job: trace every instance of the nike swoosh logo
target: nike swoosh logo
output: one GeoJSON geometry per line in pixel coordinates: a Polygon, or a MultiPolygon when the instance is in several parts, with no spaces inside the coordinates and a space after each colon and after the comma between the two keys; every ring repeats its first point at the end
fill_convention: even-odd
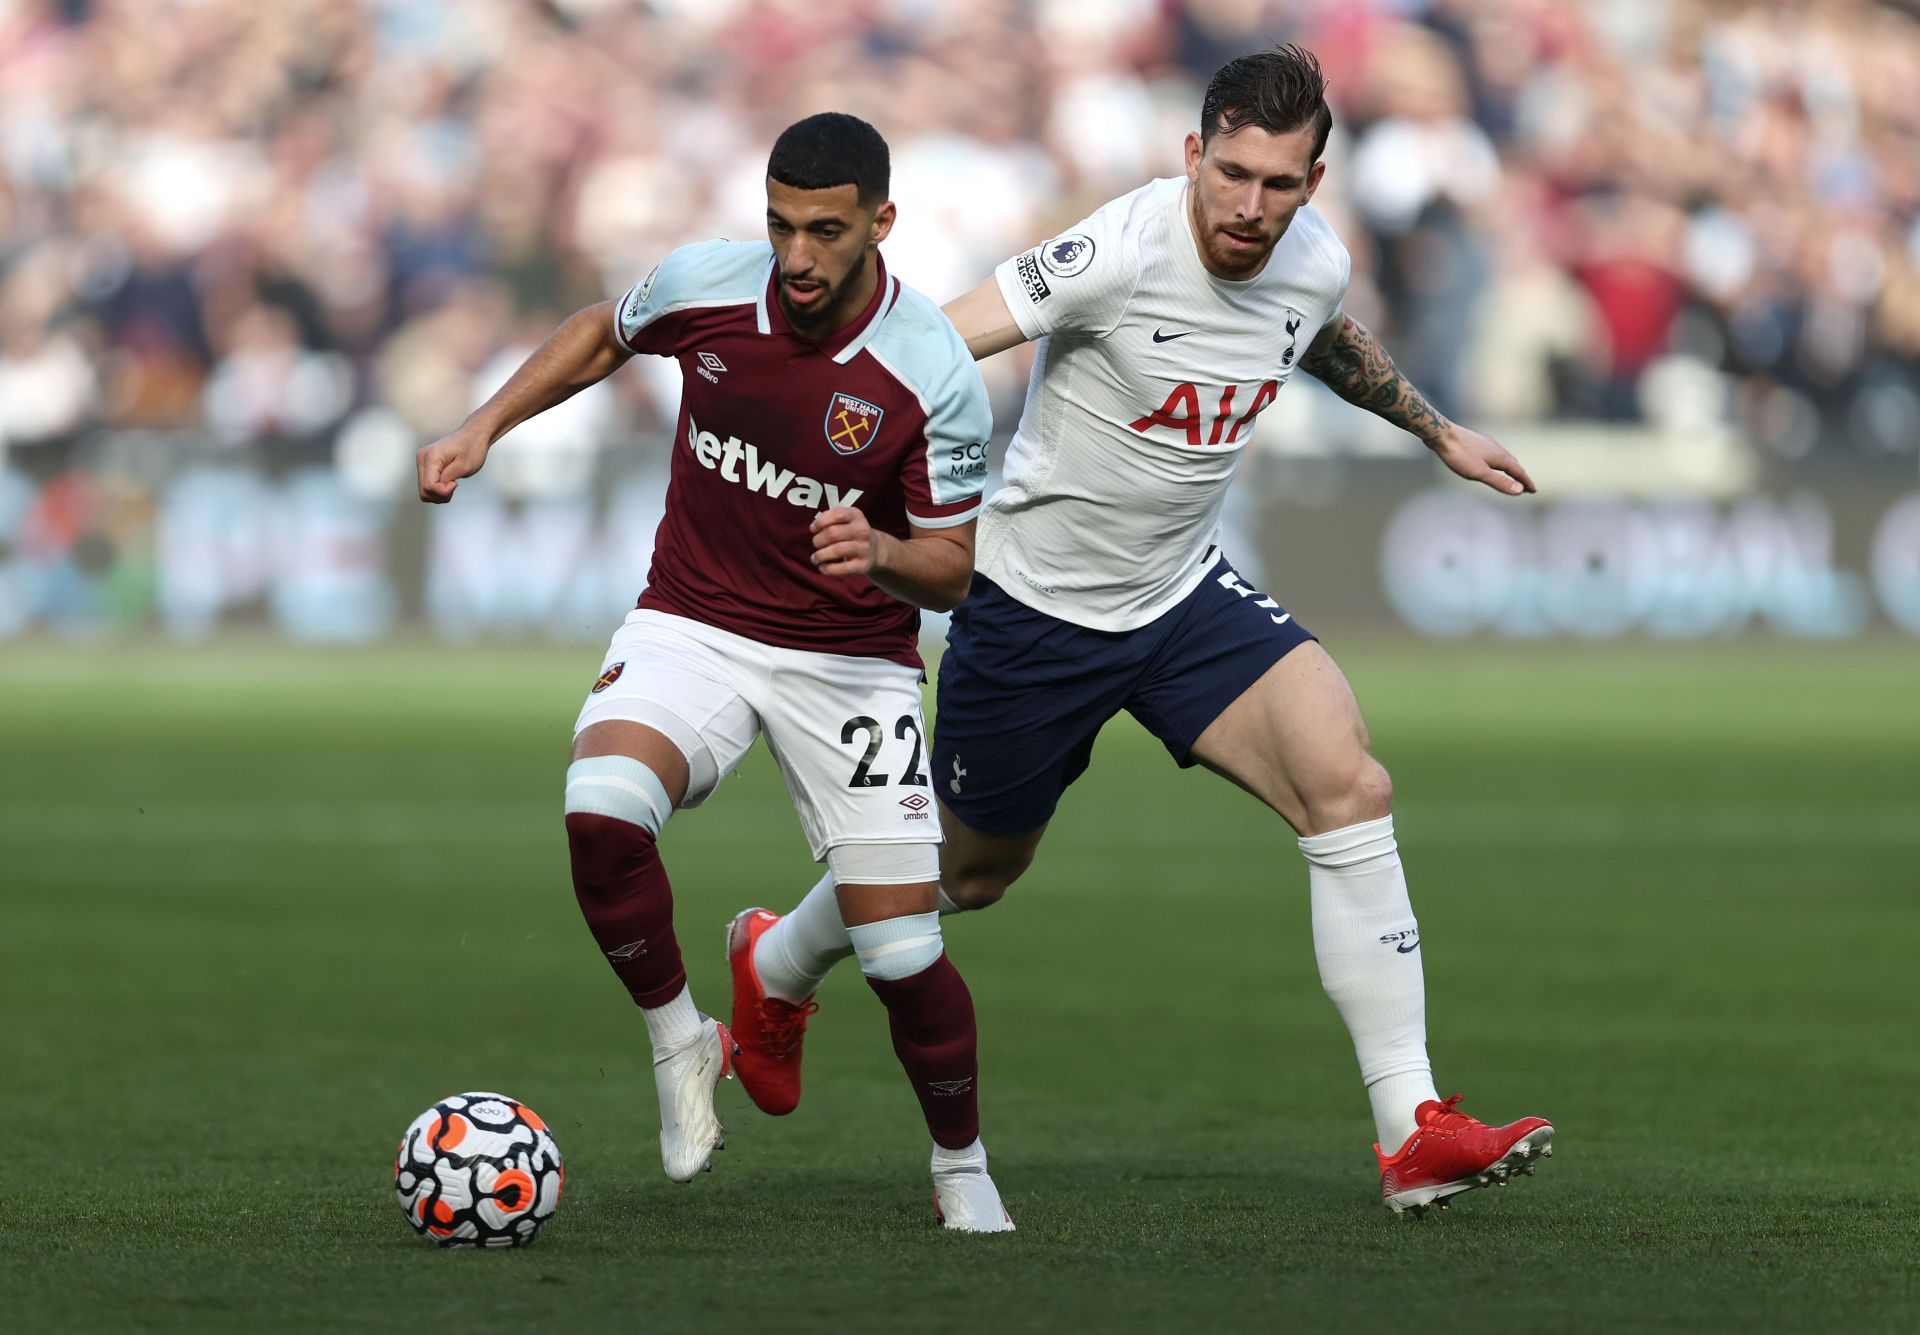
{"type": "Polygon", "coordinates": [[[1187,336],[1195,331],[1184,331],[1180,333],[1163,335],[1157,327],[1152,336],[1153,342],[1162,343],[1187,336]]]}
{"type": "Polygon", "coordinates": [[[1270,615],[1270,620],[1277,625],[1283,625],[1292,619],[1290,613],[1277,616],[1270,615]]]}
{"type": "Polygon", "coordinates": [[[1396,953],[1409,953],[1419,948],[1419,943],[1417,940],[1411,943],[1400,945],[1396,947],[1396,953]]]}

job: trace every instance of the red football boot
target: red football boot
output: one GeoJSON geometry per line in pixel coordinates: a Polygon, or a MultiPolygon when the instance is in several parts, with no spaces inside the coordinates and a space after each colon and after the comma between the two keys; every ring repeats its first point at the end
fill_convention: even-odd
{"type": "Polygon", "coordinates": [[[1380,1165],[1383,1202],[1396,1214],[1409,1209],[1422,1218],[1428,1206],[1437,1202],[1445,1210],[1449,1197],[1477,1187],[1505,1184],[1515,1174],[1533,1174],[1538,1159],[1551,1156],[1554,1128],[1545,1120],[1534,1116],[1495,1128],[1457,1110],[1461,1097],[1458,1093],[1442,1102],[1425,1101],[1416,1110],[1417,1130],[1397,1153],[1389,1158],[1373,1146],[1380,1165]]]}
{"type": "Polygon", "coordinates": [[[733,919],[728,931],[727,953],[733,979],[732,1032],[736,1045],[735,1072],[754,1103],[772,1116],[790,1113],[799,1103],[802,1044],[809,1017],[819,1009],[811,997],[798,1004],[766,995],[753,961],[754,947],[760,937],[781,919],[766,909],[756,908],[743,911],[733,919]]]}

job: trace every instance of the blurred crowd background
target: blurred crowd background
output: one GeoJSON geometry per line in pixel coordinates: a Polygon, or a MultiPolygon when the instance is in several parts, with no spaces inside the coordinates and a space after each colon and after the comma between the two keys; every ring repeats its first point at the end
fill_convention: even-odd
{"type": "MultiPolygon", "coordinates": [[[[410,495],[412,449],[453,426],[568,311],[620,293],[671,246],[714,235],[760,235],[766,149],[796,116],[831,106],[865,115],[891,140],[900,223],[887,251],[895,271],[941,300],[968,288],[1001,260],[1155,175],[1174,174],[1208,75],[1231,56],[1281,40],[1309,46],[1327,69],[1336,122],[1320,204],[1356,261],[1350,303],[1445,410],[1481,423],[1706,421],[1726,427],[1772,466],[1885,465],[1912,474],[1920,429],[1920,29],[1912,8],[1854,0],[1741,4],[1710,0],[575,0],[0,0],[0,463],[43,493],[82,459],[91,488],[160,456],[240,460],[260,469],[323,466],[368,498],[410,495]]],[[[661,433],[677,401],[674,369],[662,362],[523,430],[496,483],[523,496],[576,492],[597,475],[603,452],[661,433]]],[[[1017,403],[1017,367],[993,381],[1017,403]]]]}

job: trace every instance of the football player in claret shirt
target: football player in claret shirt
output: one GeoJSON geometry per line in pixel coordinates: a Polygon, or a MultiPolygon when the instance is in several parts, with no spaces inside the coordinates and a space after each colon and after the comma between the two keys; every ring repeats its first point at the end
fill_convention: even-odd
{"type": "MultiPolygon", "coordinates": [[[[1535,489],[1524,469],[1497,441],[1448,421],[1407,381],[1371,334],[1342,310],[1351,260],[1327,221],[1312,205],[1331,119],[1318,62],[1291,46],[1231,61],[1214,76],[1185,149],[1186,175],[1152,182],[1107,204],[1067,233],[1003,263],[989,280],[945,308],[977,357],[1039,340],[1025,407],[998,490],[984,508],[973,591],[956,611],[940,673],[934,779],[945,831],[942,909],[976,909],[995,902],[1031,862],[1062,792],[1085,769],[1099,727],[1123,708],[1159,737],[1179,765],[1206,765],[1263,801],[1291,825],[1307,864],[1313,940],[1321,978],[1353,1041],[1375,1120],[1382,1198],[1397,1213],[1532,1169],[1551,1148],[1553,1127],[1538,1117],[1490,1127],[1437,1096],[1427,1051],[1420,939],[1393,830],[1389,783],[1347,682],[1323,647],[1277,601],[1241,580],[1218,546],[1220,509],[1255,420],[1298,368],[1312,373],[1344,398],[1419,436],[1452,471],[1511,497],[1535,489]]],[[[796,912],[817,914],[818,886],[796,912]]],[[[818,961],[798,959],[793,971],[810,977],[818,961]]]]}
{"type": "MultiPolygon", "coordinates": [[[[704,803],[763,735],[783,776],[815,858],[828,863],[831,892],[785,922],[785,939],[828,942],[827,955],[853,955],[889,1013],[893,1042],[930,1129],[936,1205],[949,1229],[1010,1230],[979,1136],[975,1017],[967,986],[944,952],[936,906],[939,830],[931,796],[916,607],[951,609],[967,592],[990,417],[983,384],[965,344],[935,305],[890,276],[878,250],[893,224],[887,145],[865,121],[831,112],[793,124],[774,145],[766,177],[768,242],[709,242],[676,249],[622,298],[575,313],[454,433],[417,456],[421,499],[446,503],[512,427],[610,374],[636,352],[677,358],[684,376],[665,513],[644,592],[616,634],[576,722],[564,803],[575,893],[594,939],[643,1013],[652,1044],[666,1175],[690,1181],[722,1145],[713,1092],[737,1052],[728,1027],[700,1013],[688,991],[658,839],[672,812],[704,803]]],[[[757,1063],[797,1032],[795,1006],[738,1006],[743,1081],[765,1101],[757,1063]]],[[[763,921],[746,912],[733,923],[728,954],[751,983],[763,921]]]]}

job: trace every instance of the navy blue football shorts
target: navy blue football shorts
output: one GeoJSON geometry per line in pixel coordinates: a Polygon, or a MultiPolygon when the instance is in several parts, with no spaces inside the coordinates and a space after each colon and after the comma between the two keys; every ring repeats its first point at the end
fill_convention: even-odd
{"type": "Polygon", "coordinates": [[[954,612],[939,673],[933,758],[938,796],[967,826],[987,834],[1022,835],[1047,825],[1063,792],[1087,767],[1096,736],[1105,722],[1124,708],[1157,737],[1181,767],[1192,766],[1191,747],[1208,725],[1289,651],[1315,637],[1268,597],[1244,583],[1221,556],[1190,595],[1155,621],[1131,631],[1109,632],[1082,627],[1028,607],[976,572],[969,595],[954,612]]]}

